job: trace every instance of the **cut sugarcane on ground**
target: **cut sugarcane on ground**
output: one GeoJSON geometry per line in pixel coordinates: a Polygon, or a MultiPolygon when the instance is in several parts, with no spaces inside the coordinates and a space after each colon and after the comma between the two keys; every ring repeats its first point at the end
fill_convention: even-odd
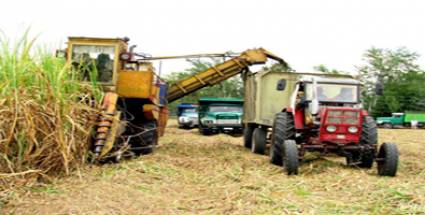
{"type": "Polygon", "coordinates": [[[392,130],[379,130],[379,142],[397,142],[400,150],[400,162],[399,171],[396,177],[378,177],[375,168],[365,170],[345,166],[344,158],[334,157],[321,158],[314,155],[309,155],[307,161],[302,163],[299,176],[287,176],[280,167],[271,165],[267,156],[256,155],[243,147],[242,137],[234,137],[224,134],[209,136],[201,136],[196,129],[188,130],[178,129],[175,120],[170,120],[165,137],[161,139],[157,151],[153,154],[115,164],[96,166],[88,166],[72,173],[70,177],[54,179],[50,183],[21,187],[9,193],[7,198],[2,203],[2,212],[21,214],[65,214],[69,213],[80,214],[170,214],[195,213],[218,214],[261,214],[304,213],[319,214],[337,213],[360,214],[365,213],[388,214],[425,213],[425,130],[396,129],[392,130]]]}

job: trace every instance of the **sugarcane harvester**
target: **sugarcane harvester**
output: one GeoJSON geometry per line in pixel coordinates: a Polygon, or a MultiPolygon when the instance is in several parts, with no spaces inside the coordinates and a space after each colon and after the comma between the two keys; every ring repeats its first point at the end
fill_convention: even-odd
{"type": "Polygon", "coordinates": [[[263,49],[250,49],[239,54],[215,54],[160,57],[151,57],[145,54],[134,53],[134,46],[128,47],[129,38],[104,38],[70,37],[67,48],[64,52],[68,63],[83,81],[98,83],[104,92],[91,146],[95,162],[108,160],[117,161],[124,155],[138,155],[151,153],[157,144],[159,137],[163,136],[168,118],[167,104],[205,87],[217,84],[244,71],[247,71],[249,66],[256,64],[263,64],[270,58],[286,64],[282,59],[263,49]],[[206,70],[172,84],[170,86],[155,73],[152,61],[168,59],[202,57],[220,57],[230,57],[229,59],[206,70]]]}

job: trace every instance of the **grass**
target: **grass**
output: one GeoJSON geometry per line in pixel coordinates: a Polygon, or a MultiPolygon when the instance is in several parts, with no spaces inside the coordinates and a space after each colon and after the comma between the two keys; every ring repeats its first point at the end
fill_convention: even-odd
{"type": "Polygon", "coordinates": [[[160,141],[160,146],[154,154],[123,162],[115,165],[89,166],[73,172],[71,177],[55,179],[49,184],[39,186],[38,190],[23,187],[15,191],[4,205],[3,212],[21,214],[143,214],[147,213],[152,214],[418,214],[425,213],[425,142],[425,132],[421,130],[379,130],[380,142],[387,141],[397,142],[401,153],[401,161],[398,174],[395,178],[377,176],[375,168],[368,170],[346,167],[342,158],[333,157],[319,158],[312,156],[309,162],[303,163],[298,176],[286,176],[280,167],[270,165],[266,156],[255,155],[242,146],[242,138],[222,134],[213,136],[200,136],[196,130],[180,130],[173,119],[167,129],[166,135],[160,141]]]}
{"type": "MultiPolygon", "coordinates": [[[[97,102],[99,95],[96,86],[79,82],[77,77],[66,64],[64,59],[57,58],[43,49],[34,47],[35,39],[28,39],[28,32],[13,45],[5,36],[0,36],[0,190],[6,190],[11,187],[24,185],[42,179],[48,179],[52,175],[62,175],[67,174],[85,162],[88,154],[87,145],[95,113],[94,109],[90,108],[83,100],[91,99],[97,102]]],[[[0,191],[0,197],[5,194],[0,191]]]]}

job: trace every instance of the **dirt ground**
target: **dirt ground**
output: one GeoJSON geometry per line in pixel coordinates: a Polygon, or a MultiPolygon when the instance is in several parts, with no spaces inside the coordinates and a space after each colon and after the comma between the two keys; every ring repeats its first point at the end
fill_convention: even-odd
{"type": "Polygon", "coordinates": [[[56,179],[47,185],[19,189],[10,196],[10,201],[0,204],[3,214],[302,214],[421,214],[425,213],[425,130],[379,130],[380,142],[387,141],[397,142],[401,155],[398,175],[394,178],[376,176],[376,168],[365,170],[345,166],[342,158],[331,157],[321,158],[310,156],[309,161],[302,163],[299,176],[286,176],[280,167],[270,165],[267,156],[255,155],[242,146],[242,137],[234,137],[223,134],[211,136],[201,136],[196,129],[188,130],[180,130],[172,120],[165,135],[160,141],[160,148],[153,154],[115,164],[99,166],[90,166],[74,173],[72,177],[56,179]]]}

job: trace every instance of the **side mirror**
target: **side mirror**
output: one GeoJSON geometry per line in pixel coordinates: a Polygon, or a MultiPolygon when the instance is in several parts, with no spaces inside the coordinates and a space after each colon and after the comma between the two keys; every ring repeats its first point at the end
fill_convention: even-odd
{"type": "Polygon", "coordinates": [[[278,81],[277,86],[277,90],[280,91],[284,91],[286,87],[286,80],[284,79],[282,79],[278,81]]]}
{"type": "Polygon", "coordinates": [[[381,96],[383,95],[383,85],[379,82],[377,82],[375,86],[375,93],[376,95],[381,96]]]}
{"type": "Polygon", "coordinates": [[[56,50],[55,55],[57,58],[66,58],[67,57],[67,53],[66,50],[56,50]]]}

